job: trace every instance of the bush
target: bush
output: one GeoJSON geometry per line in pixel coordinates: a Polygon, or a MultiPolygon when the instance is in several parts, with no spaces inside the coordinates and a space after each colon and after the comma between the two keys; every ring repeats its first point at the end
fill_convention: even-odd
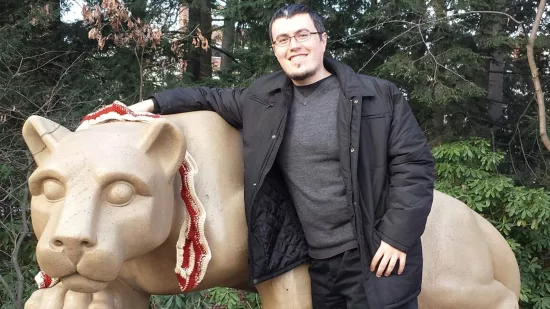
{"type": "Polygon", "coordinates": [[[152,299],[152,308],[161,309],[178,309],[182,308],[191,309],[203,309],[207,308],[216,309],[261,309],[261,303],[258,293],[250,293],[229,288],[214,288],[204,291],[178,295],[164,296],[154,296],[152,299]]]}
{"type": "Polygon", "coordinates": [[[441,191],[458,198],[487,219],[504,235],[515,254],[520,268],[522,283],[520,302],[521,308],[544,309],[550,309],[550,191],[544,188],[530,188],[517,185],[511,176],[499,173],[497,167],[502,164],[505,156],[503,152],[493,152],[488,141],[480,139],[467,140],[438,146],[433,151],[435,157],[438,177],[436,188],[441,191]]]}

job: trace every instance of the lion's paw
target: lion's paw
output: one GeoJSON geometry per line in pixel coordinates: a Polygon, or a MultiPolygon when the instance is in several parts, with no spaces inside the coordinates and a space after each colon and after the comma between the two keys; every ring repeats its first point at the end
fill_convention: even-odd
{"type": "Polygon", "coordinates": [[[68,290],[62,282],[50,288],[41,289],[34,292],[25,304],[24,309],[113,309],[148,308],[148,298],[144,295],[136,295],[136,292],[130,292],[126,289],[120,289],[111,285],[104,290],[94,293],[81,293],[68,290]]]}

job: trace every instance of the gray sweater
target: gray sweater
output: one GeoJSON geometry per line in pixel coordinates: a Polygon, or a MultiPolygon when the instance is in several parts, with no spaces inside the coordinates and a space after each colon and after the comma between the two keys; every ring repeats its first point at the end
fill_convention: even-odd
{"type": "Polygon", "coordinates": [[[309,253],[312,258],[319,259],[328,258],[357,246],[351,224],[351,209],[346,203],[344,182],[340,173],[339,151],[337,133],[337,103],[341,94],[340,85],[336,77],[332,76],[322,80],[313,93],[305,97],[296,89],[281,147],[278,153],[277,162],[281,168],[291,196],[296,208],[298,216],[302,224],[309,247],[309,253]]]}

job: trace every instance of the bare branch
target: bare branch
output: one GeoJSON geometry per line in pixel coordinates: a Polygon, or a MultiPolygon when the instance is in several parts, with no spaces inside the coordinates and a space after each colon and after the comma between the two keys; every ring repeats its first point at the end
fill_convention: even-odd
{"type": "Polygon", "coordinates": [[[518,24],[522,24],[510,15],[506,13],[502,12],[494,11],[471,11],[467,12],[464,12],[451,15],[442,18],[432,19],[422,23],[416,23],[408,21],[402,20],[390,20],[381,22],[350,35],[338,40],[332,42],[338,42],[361,34],[371,30],[377,27],[383,26],[384,24],[399,23],[408,24],[415,27],[417,26],[421,26],[436,23],[442,21],[456,18],[461,15],[480,14],[492,14],[501,15],[505,16],[513,21],[518,24]]]}
{"type": "Polygon", "coordinates": [[[183,40],[187,38],[192,37],[196,32],[200,25],[197,25],[193,30],[188,33],[186,33],[182,31],[174,30],[165,32],[168,34],[176,34],[185,35],[182,37],[177,39],[179,40],[183,40]]]}
{"type": "Polygon", "coordinates": [[[24,182],[22,183],[16,187],[14,188],[10,191],[4,191],[7,193],[5,197],[4,198],[0,200],[0,202],[3,202],[9,198],[12,193],[13,192],[26,185],[26,183],[24,182]]]}
{"type": "Polygon", "coordinates": [[[12,302],[15,302],[15,297],[12,290],[7,283],[3,277],[1,273],[0,275],[0,284],[1,282],[4,287],[4,289],[8,294],[8,295],[12,302]]]}
{"type": "Polygon", "coordinates": [[[0,189],[6,193],[7,194],[11,194],[11,197],[16,201],[20,203],[22,203],[22,200],[20,199],[15,195],[14,195],[9,191],[0,186],[0,189]]]}
{"type": "Polygon", "coordinates": [[[438,66],[440,66],[440,65],[436,58],[431,51],[431,50],[426,41],[422,32],[421,26],[419,24],[418,26],[419,34],[425,46],[428,53],[432,58],[435,64],[433,76],[434,82],[433,80],[434,85],[437,81],[437,74],[438,66]]]}
{"type": "Polygon", "coordinates": [[[239,64],[240,63],[233,54],[229,52],[224,50],[224,49],[217,47],[213,45],[210,45],[211,48],[220,52],[226,55],[234,61],[239,64]]]}
{"type": "MultiPolygon", "coordinates": [[[[8,235],[12,241],[14,241],[17,235],[16,235],[14,231],[13,231],[2,221],[0,221],[0,224],[5,231],[6,233],[10,233],[8,235]]],[[[8,256],[10,256],[9,254],[8,256]]]]}
{"type": "Polygon", "coordinates": [[[9,88],[0,87],[0,91],[1,89],[5,94],[8,91],[12,91],[18,94],[25,99],[30,103],[36,107],[38,108],[40,107],[29,98],[20,92],[16,90],[9,88]]]}
{"type": "MultiPolygon", "coordinates": [[[[27,219],[28,196],[29,194],[28,188],[26,188],[21,202],[21,212],[22,228],[14,248],[12,258],[12,264],[16,272],[17,278],[17,283],[15,299],[15,309],[23,309],[24,284],[25,282],[20,265],[18,259],[20,250],[24,239],[27,235],[29,231],[27,219]]],[[[32,156],[27,152],[27,159],[30,166],[32,163],[32,156]]],[[[27,169],[27,181],[31,175],[32,169],[27,169]]]]}
{"type": "Polygon", "coordinates": [[[544,99],[544,94],[542,90],[534,55],[534,45],[537,33],[546,4],[546,0],[541,0],[538,7],[536,17],[528,39],[527,48],[527,54],[529,66],[535,90],[535,94],[538,107],[539,127],[539,133],[543,143],[547,150],[550,150],[550,141],[547,134],[546,111],[544,99]]]}
{"type": "Polygon", "coordinates": [[[14,74],[14,76],[23,75],[30,73],[31,73],[42,68],[55,60],[64,56],[71,52],[67,52],[64,54],[62,54],[54,57],[38,66],[34,68],[23,72],[19,72],[16,74],[14,74]]]}
{"type": "Polygon", "coordinates": [[[366,67],[377,54],[388,45],[407,33],[416,28],[418,29],[422,42],[425,46],[428,53],[435,62],[434,75],[433,77],[435,82],[437,78],[437,70],[439,66],[450,72],[462,80],[474,86],[474,83],[466,79],[457,72],[439,63],[431,51],[426,41],[422,32],[422,26],[439,22],[445,20],[455,18],[460,15],[477,14],[496,14],[505,16],[519,24],[517,20],[510,15],[502,12],[494,11],[471,11],[467,12],[459,13],[442,18],[439,18],[418,23],[401,20],[391,20],[382,22],[358,32],[333,42],[339,42],[357,35],[377,27],[390,23],[401,23],[411,25],[410,28],[394,37],[390,40],[386,42],[380,47],[376,51],[362,67],[357,71],[359,72],[366,67]]]}
{"type": "Polygon", "coordinates": [[[357,71],[358,73],[368,65],[373,58],[386,46],[396,40],[400,37],[411,31],[413,29],[412,27],[407,30],[396,36],[390,40],[384,43],[384,45],[378,48],[374,54],[370,57],[366,63],[364,63],[362,67],[357,71]]]}
{"type": "Polygon", "coordinates": [[[143,59],[144,47],[142,47],[141,52],[141,56],[138,56],[137,51],[137,50],[139,46],[135,45],[137,46],[134,46],[134,53],[139,66],[139,74],[140,78],[139,91],[139,101],[142,101],[143,95],[143,59]]]}
{"type": "Polygon", "coordinates": [[[525,161],[525,163],[528,168],[532,174],[532,175],[536,175],[535,171],[534,171],[529,163],[529,161],[526,154],[522,139],[521,134],[518,135],[518,136],[520,144],[521,150],[522,153],[525,161]]]}
{"type": "Polygon", "coordinates": [[[50,106],[49,106],[52,101],[52,100],[55,95],[59,90],[58,86],[59,86],[60,83],[68,73],[71,68],[78,62],[85,53],[81,53],[63,72],[58,79],[55,86],[52,89],[49,100],[43,104],[40,108],[40,111],[45,114],[47,114],[51,108],[50,106]],[[44,110],[45,107],[50,107],[46,110],[44,110]]]}

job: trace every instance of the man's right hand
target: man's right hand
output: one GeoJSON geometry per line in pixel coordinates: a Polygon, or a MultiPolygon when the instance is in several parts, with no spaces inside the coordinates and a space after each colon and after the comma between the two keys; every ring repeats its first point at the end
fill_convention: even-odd
{"type": "Polygon", "coordinates": [[[154,104],[153,100],[149,99],[148,100],[142,101],[132,105],[128,106],[129,109],[135,112],[147,112],[152,113],[154,109],[154,104]]]}

